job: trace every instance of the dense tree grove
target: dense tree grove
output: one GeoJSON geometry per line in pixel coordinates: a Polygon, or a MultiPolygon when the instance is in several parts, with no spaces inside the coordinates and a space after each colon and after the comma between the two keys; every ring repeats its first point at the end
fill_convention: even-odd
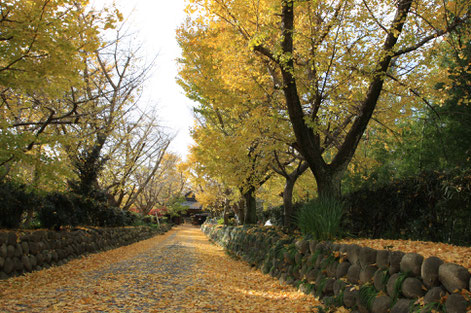
{"type": "MultiPolygon", "coordinates": [[[[192,150],[192,165],[187,172],[197,181],[213,181],[210,187],[201,183],[198,198],[213,201],[213,207],[232,209],[238,215],[243,205],[249,215],[255,194],[261,196],[265,205],[284,204],[284,222],[288,224],[292,199],[305,200],[317,196],[328,199],[342,199],[342,192],[352,192],[362,187],[383,184],[428,170],[448,170],[455,167],[466,168],[469,164],[469,103],[469,23],[471,2],[467,1],[430,1],[412,0],[390,1],[351,1],[343,0],[321,1],[272,0],[254,1],[224,0],[191,0],[187,7],[188,19],[177,32],[182,51],[179,81],[190,97],[199,103],[197,111],[199,117],[193,133],[196,143],[192,150]],[[314,186],[307,195],[302,185],[314,186]],[[299,176],[303,183],[294,183],[299,176]],[[253,195],[247,199],[247,190],[253,195]],[[267,193],[265,186],[272,186],[267,193]],[[279,176],[286,178],[284,184],[279,176]]],[[[254,223],[252,217],[239,222],[254,223]]]]}
{"type": "Polygon", "coordinates": [[[154,208],[180,196],[187,186],[182,174],[174,169],[180,159],[166,151],[173,137],[157,121],[157,109],[139,104],[142,87],[155,62],[143,63],[138,46],[126,32],[122,14],[113,5],[97,12],[88,1],[50,0],[18,1],[10,0],[0,2],[0,178],[3,189],[0,212],[1,226],[13,227],[35,224],[38,217],[43,226],[58,227],[62,225],[89,224],[127,224],[121,217],[133,217],[129,210],[146,214],[154,208]]]}

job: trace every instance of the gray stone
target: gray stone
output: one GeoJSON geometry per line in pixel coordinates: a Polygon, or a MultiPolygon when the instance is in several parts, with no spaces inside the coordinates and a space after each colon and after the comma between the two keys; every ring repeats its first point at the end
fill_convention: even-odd
{"type": "Polygon", "coordinates": [[[392,274],[396,273],[400,271],[400,263],[404,254],[402,251],[390,251],[389,258],[389,273],[392,274]]]}
{"type": "Polygon", "coordinates": [[[343,299],[344,305],[348,308],[350,308],[356,305],[358,296],[359,296],[359,291],[354,289],[351,287],[347,287],[344,291],[343,299]]]}
{"type": "Polygon", "coordinates": [[[456,264],[450,263],[446,263],[439,266],[439,280],[443,285],[450,293],[454,293],[456,290],[467,289],[469,284],[470,276],[471,276],[467,269],[463,267],[456,264]]]}
{"type": "Polygon", "coordinates": [[[7,274],[8,274],[12,273],[15,269],[15,265],[10,257],[7,257],[5,260],[3,268],[3,271],[7,274]]]}
{"type": "Polygon", "coordinates": [[[404,273],[410,273],[411,275],[415,277],[420,276],[421,272],[421,268],[424,258],[423,256],[416,253],[408,253],[403,256],[403,257],[400,263],[400,271],[404,273]]]}
{"type": "Polygon", "coordinates": [[[29,255],[30,262],[33,268],[36,266],[37,266],[37,260],[36,256],[32,255],[29,255]]]}
{"type": "Polygon", "coordinates": [[[336,278],[338,279],[347,275],[349,267],[351,266],[351,263],[347,261],[343,261],[345,262],[340,263],[337,268],[336,273],[336,278]]]}
{"type": "Polygon", "coordinates": [[[309,283],[313,283],[315,280],[317,276],[318,272],[316,269],[313,269],[311,270],[307,273],[305,277],[306,277],[306,279],[309,283]]]}
{"type": "Polygon", "coordinates": [[[21,244],[23,251],[24,254],[27,255],[29,254],[29,244],[27,242],[23,241],[22,243],[21,241],[21,244]]]}
{"type": "Polygon", "coordinates": [[[424,284],[427,288],[431,288],[439,285],[439,277],[438,273],[440,265],[442,265],[443,261],[437,257],[433,256],[424,260],[421,269],[421,276],[424,284]]]}
{"type": "Polygon", "coordinates": [[[12,245],[12,246],[16,245],[17,241],[17,236],[15,232],[8,232],[7,235],[8,236],[7,243],[8,245],[12,245]]]}
{"type": "Polygon", "coordinates": [[[21,261],[23,264],[24,269],[29,272],[31,272],[33,267],[32,267],[29,257],[25,255],[23,255],[21,259],[21,261]]]}
{"type": "Polygon", "coordinates": [[[7,257],[10,257],[11,258],[15,256],[15,247],[12,245],[8,245],[7,248],[7,257]]]}
{"type": "Polygon", "coordinates": [[[315,240],[310,240],[308,241],[309,245],[309,249],[312,256],[316,251],[317,241],[315,240]]]}
{"type": "Polygon", "coordinates": [[[361,248],[361,247],[355,244],[351,245],[350,244],[347,250],[347,257],[349,262],[354,265],[358,263],[359,263],[359,256],[361,248]]]}
{"type": "Polygon", "coordinates": [[[375,263],[376,261],[377,251],[371,248],[367,247],[362,247],[360,250],[359,258],[360,264],[362,268],[366,268],[367,266],[375,263]]]}
{"type": "Polygon", "coordinates": [[[465,298],[462,295],[458,294],[450,294],[447,299],[445,303],[446,312],[449,313],[466,313],[467,302],[465,298]]]}
{"type": "Polygon", "coordinates": [[[19,272],[22,272],[24,268],[23,269],[23,264],[19,258],[15,257],[12,260],[14,264],[15,270],[19,272]]]}
{"type": "Polygon", "coordinates": [[[310,248],[309,247],[309,242],[303,239],[296,241],[295,245],[298,251],[299,252],[304,255],[306,255],[310,248]]]}
{"type": "Polygon", "coordinates": [[[322,291],[324,296],[330,296],[334,294],[334,284],[336,280],[332,278],[328,278],[325,283],[324,287],[322,291]]]}
{"type": "Polygon", "coordinates": [[[377,297],[373,302],[372,304],[371,311],[373,313],[385,313],[389,312],[390,306],[391,308],[392,301],[390,297],[384,295],[384,296],[377,297]]]}
{"type": "Polygon", "coordinates": [[[409,313],[409,309],[411,300],[405,299],[399,299],[396,303],[392,308],[390,312],[391,313],[409,313]]]}
{"type": "Polygon", "coordinates": [[[389,257],[390,251],[386,250],[378,250],[376,256],[376,263],[379,269],[385,269],[389,267],[389,257]]]}
{"type": "Polygon", "coordinates": [[[393,298],[396,296],[395,293],[395,287],[396,281],[399,277],[399,273],[395,273],[390,277],[386,286],[386,289],[389,296],[393,298]]]}
{"type": "Polygon", "coordinates": [[[360,275],[361,269],[360,265],[356,264],[355,264],[351,266],[350,266],[347,273],[347,278],[349,282],[354,284],[358,284],[360,275]]]}
{"type": "Polygon", "coordinates": [[[446,291],[441,287],[433,287],[427,292],[424,298],[424,302],[425,304],[437,302],[440,302],[441,298],[445,296],[446,295],[446,291]]]}
{"type": "Polygon", "coordinates": [[[419,279],[410,277],[409,277],[404,280],[404,281],[401,287],[402,292],[405,297],[413,299],[417,298],[422,297],[425,295],[425,289],[422,283],[419,279]]]}
{"type": "Polygon", "coordinates": [[[1,232],[0,230],[0,246],[7,243],[8,239],[8,234],[5,232],[1,232]]]}
{"type": "Polygon", "coordinates": [[[0,256],[0,270],[2,268],[5,262],[5,259],[4,258],[0,256]]]}
{"type": "Polygon", "coordinates": [[[378,269],[376,266],[372,265],[369,265],[365,268],[364,268],[361,270],[359,278],[360,284],[364,284],[368,282],[372,281],[373,277],[375,273],[378,269]]]}
{"type": "Polygon", "coordinates": [[[37,255],[41,250],[39,245],[38,242],[30,242],[29,245],[30,250],[30,254],[37,255]]]}
{"type": "Polygon", "coordinates": [[[328,277],[336,277],[336,274],[337,268],[339,265],[340,264],[336,261],[327,266],[326,271],[328,277]]]}
{"type": "Polygon", "coordinates": [[[334,295],[337,296],[344,290],[346,285],[344,281],[338,279],[334,282],[333,289],[334,295]]]}
{"type": "Polygon", "coordinates": [[[385,289],[387,282],[386,278],[387,272],[384,270],[386,269],[378,269],[375,273],[373,278],[373,282],[375,287],[377,291],[385,291],[385,289]]]}
{"type": "Polygon", "coordinates": [[[8,279],[9,277],[5,272],[1,271],[0,272],[0,280],[8,279]]]}
{"type": "Polygon", "coordinates": [[[0,257],[4,257],[3,258],[7,257],[8,252],[7,247],[8,246],[4,243],[0,245],[0,257]]]}
{"type": "Polygon", "coordinates": [[[17,257],[21,257],[23,254],[23,250],[21,244],[17,243],[15,246],[15,256],[17,257]]]}

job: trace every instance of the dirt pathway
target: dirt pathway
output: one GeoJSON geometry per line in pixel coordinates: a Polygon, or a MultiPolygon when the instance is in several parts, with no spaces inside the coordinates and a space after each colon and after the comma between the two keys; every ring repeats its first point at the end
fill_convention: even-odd
{"type": "Polygon", "coordinates": [[[224,254],[222,249],[210,243],[198,228],[188,225],[182,225],[163,235],[120,248],[74,260],[65,265],[6,280],[0,282],[0,312],[312,312],[318,303],[310,296],[305,296],[288,286],[282,286],[275,280],[224,254]]]}

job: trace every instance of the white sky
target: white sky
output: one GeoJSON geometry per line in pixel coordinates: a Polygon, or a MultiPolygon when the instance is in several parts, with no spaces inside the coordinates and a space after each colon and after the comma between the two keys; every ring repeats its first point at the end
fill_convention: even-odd
{"type": "MultiPolygon", "coordinates": [[[[144,103],[157,103],[157,109],[159,117],[163,124],[171,129],[173,133],[178,133],[170,146],[170,150],[185,158],[188,151],[188,145],[193,144],[188,130],[193,124],[192,101],[185,97],[183,90],[176,84],[177,69],[176,60],[180,55],[180,50],[175,38],[175,30],[185,19],[184,7],[186,0],[115,0],[116,5],[125,17],[129,17],[127,24],[132,32],[136,33],[138,41],[143,43],[143,50],[150,61],[157,54],[156,67],[144,87],[143,96],[141,100],[144,103]]],[[[112,3],[112,0],[94,0],[98,10],[103,3],[112,3]]]]}

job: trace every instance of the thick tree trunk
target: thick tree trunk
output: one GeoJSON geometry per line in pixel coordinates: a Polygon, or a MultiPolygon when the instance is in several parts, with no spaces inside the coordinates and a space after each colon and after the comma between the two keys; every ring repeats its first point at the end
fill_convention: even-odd
{"type": "Polygon", "coordinates": [[[287,177],[285,187],[283,193],[283,204],[284,208],[283,217],[283,225],[286,227],[290,227],[290,228],[294,226],[296,221],[296,218],[293,206],[292,195],[293,197],[293,190],[295,185],[296,179],[292,179],[287,177]]]}
{"type": "Polygon", "coordinates": [[[243,194],[243,197],[245,201],[245,215],[244,224],[255,224],[257,223],[256,204],[255,192],[254,188],[251,188],[243,194]]]}
{"type": "Polygon", "coordinates": [[[344,171],[338,171],[333,173],[325,172],[321,175],[315,177],[317,185],[318,191],[318,196],[321,198],[328,198],[341,199],[341,182],[344,171]]]}

